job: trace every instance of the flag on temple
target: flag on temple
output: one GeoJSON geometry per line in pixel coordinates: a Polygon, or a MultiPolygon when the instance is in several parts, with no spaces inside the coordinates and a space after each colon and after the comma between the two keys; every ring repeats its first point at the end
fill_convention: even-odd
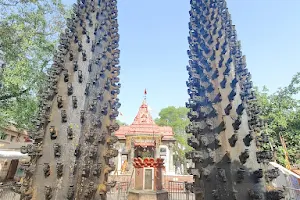
{"type": "Polygon", "coordinates": [[[120,111],[120,116],[124,116],[123,115],[120,111]]]}
{"type": "Polygon", "coordinates": [[[145,88],[144,93],[146,96],[147,94],[147,90],[145,88]]]}

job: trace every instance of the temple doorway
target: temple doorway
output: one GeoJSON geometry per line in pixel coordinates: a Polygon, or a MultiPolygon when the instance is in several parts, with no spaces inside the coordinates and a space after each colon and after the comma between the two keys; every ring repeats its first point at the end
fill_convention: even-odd
{"type": "Polygon", "coordinates": [[[150,157],[154,158],[155,151],[153,146],[135,146],[134,157],[138,157],[143,158],[150,157]]]}
{"type": "Polygon", "coordinates": [[[7,173],[6,180],[13,180],[16,172],[17,170],[18,165],[19,161],[20,160],[15,159],[13,160],[11,160],[10,166],[7,173]]]}

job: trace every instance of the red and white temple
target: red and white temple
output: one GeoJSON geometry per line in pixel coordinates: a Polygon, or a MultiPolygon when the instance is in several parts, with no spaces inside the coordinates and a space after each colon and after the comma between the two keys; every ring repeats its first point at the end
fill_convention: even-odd
{"type": "Polygon", "coordinates": [[[148,106],[145,98],[142,103],[136,116],[132,124],[128,126],[121,126],[119,130],[115,134],[119,139],[118,146],[119,150],[119,154],[116,161],[118,169],[118,172],[125,173],[131,173],[133,166],[133,159],[138,157],[143,158],[147,157],[158,158],[162,158],[164,159],[166,174],[174,174],[173,151],[175,140],[172,128],[167,126],[160,126],[156,125],[150,114],[148,106]],[[126,168],[128,169],[124,170],[124,166],[126,166],[126,162],[129,162],[126,168]]]}

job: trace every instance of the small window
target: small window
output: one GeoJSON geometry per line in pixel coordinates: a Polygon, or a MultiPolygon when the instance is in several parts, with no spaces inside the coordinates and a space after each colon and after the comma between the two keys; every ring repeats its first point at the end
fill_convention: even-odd
{"type": "Polygon", "coordinates": [[[160,151],[161,153],[165,153],[166,152],[166,148],[161,148],[160,151]]]}
{"type": "Polygon", "coordinates": [[[2,131],[0,131],[0,139],[2,140],[6,140],[7,136],[7,134],[6,134],[2,131]]]}
{"type": "Polygon", "coordinates": [[[15,136],[11,136],[10,141],[13,142],[16,137],[15,136]]]}

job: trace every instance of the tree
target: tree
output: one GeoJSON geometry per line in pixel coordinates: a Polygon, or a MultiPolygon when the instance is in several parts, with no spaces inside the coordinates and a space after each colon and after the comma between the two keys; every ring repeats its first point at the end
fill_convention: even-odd
{"type": "Polygon", "coordinates": [[[1,8],[0,13],[1,20],[0,25],[0,51],[2,55],[1,59],[5,64],[1,67],[0,72],[0,126],[5,126],[8,122],[13,121],[18,127],[27,129],[31,127],[31,120],[37,108],[38,99],[37,94],[41,91],[47,77],[47,70],[51,64],[51,60],[58,41],[58,35],[65,26],[65,15],[68,14],[60,0],[30,0],[26,1],[18,0],[0,0],[0,4],[1,8]]]}
{"type": "Polygon", "coordinates": [[[128,126],[128,124],[119,120],[116,120],[117,124],[121,126],[128,126]]]}
{"type": "MultiPolygon", "coordinates": [[[[192,149],[191,148],[187,143],[187,139],[189,136],[185,131],[185,127],[189,124],[189,120],[187,117],[188,109],[184,107],[180,107],[168,106],[170,107],[163,108],[159,113],[159,118],[155,119],[156,124],[160,126],[168,126],[172,127],[175,134],[176,144],[174,147],[175,155],[175,160],[179,159],[182,164],[186,163],[185,152],[186,152],[192,149]]],[[[186,165],[183,166],[186,168],[186,165]]]]}
{"type": "Polygon", "coordinates": [[[270,135],[271,139],[271,143],[276,146],[277,154],[277,160],[280,164],[285,165],[284,152],[280,139],[279,134],[284,138],[289,156],[290,162],[293,164],[300,163],[300,101],[295,98],[295,95],[299,94],[300,88],[300,73],[297,73],[292,79],[291,83],[287,87],[279,88],[275,93],[269,94],[268,88],[264,87],[261,92],[256,88],[257,94],[258,102],[261,108],[261,116],[265,121],[267,125],[264,130],[264,131],[270,135]]]}

